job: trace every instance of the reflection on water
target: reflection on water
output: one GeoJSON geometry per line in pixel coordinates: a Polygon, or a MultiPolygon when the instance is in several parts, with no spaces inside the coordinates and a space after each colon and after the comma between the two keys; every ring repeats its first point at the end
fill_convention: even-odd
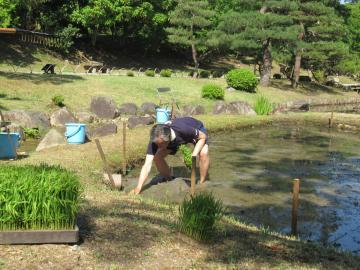
{"type": "MultiPolygon", "coordinates": [[[[292,180],[296,178],[301,178],[300,199],[300,205],[298,223],[300,238],[320,241],[359,253],[360,247],[360,194],[360,137],[358,133],[331,131],[324,129],[306,127],[274,126],[243,131],[229,132],[222,135],[210,136],[210,144],[211,166],[209,173],[210,180],[206,185],[206,189],[211,191],[229,207],[229,211],[237,215],[244,221],[259,225],[263,225],[285,233],[290,233],[292,194],[291,196],[292,180]]],[[[177,176],[189,176],[188,172],[182,170],[181,155],[177,155],[168,159],[177,176]]],[[[179,201],[183,195],[172,194],[165,199],[179,201]]],[[[157,197],[165,196],[158,192],[157,197]]],[[[146,192],[151,193],[152,187],[146,192]]]]}

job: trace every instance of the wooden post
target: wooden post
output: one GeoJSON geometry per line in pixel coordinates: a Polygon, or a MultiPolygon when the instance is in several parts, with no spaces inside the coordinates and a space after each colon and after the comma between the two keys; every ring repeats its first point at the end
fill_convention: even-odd
{"type": "Polygon", "coordinates": [[[196,177],[196,157],[193,156],[192,158],[192,162],[191,179],[191,195],[194,196],[195,194],[196,177]]]}
{"type": "Polygon", "coordinates": [[[329,119],[329,128],[333,127],[332,126],[333,114],[333,110],[331,113],[331,117],[329,119]]]}
{"type": "Polygon", "coordinates": [[[291,234],[293,235],[297,235],[297,213],[299,205],[299,196],[300,184],[300,180],[298,179],[294,179],[293,182],[293,194],[292,213],[292,217],[291,230],[291,234]]]}
{"type": "Polygon", "coordinates": [[[115,183],[110,170],[106,161],[105,155],[102,148],[99,140],[97,139],[95,139],[95,142],[100,155],[103,162],[104,168],[106,172],[108,175],[110,181],[113,187],[115,188],[115,183]]]}
{"type": "Polygon", "coordinates": [[[126,172],[126,164],[127,166],[126,161],[126,121],[124,121],[123,124],[123,140],[122,155],[123,159],[122,166],[123,175],[125,178],[126,172]]]}

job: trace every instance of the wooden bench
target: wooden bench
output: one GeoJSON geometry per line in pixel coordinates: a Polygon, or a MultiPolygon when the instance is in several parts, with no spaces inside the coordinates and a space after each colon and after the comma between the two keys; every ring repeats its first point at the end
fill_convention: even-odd
{"type": "Polygon", "coordinates": [[[355,83],[357,84],[341,84],[341,85],[345,90],[350,91],[356,91],[359,95],[360,93],[360,83],[355,83]]]}

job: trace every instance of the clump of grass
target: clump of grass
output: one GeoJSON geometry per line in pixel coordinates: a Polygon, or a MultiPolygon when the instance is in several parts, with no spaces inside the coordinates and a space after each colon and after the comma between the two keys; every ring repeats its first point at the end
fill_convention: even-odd
{"type": "Polygon", "coordinates": [[[55,106],[63,107],[65,106],[64,101],[64,97],[61,95],[57,95],[53,97],[52,100],[53,104],[57,105],[55,106]]]}
{"type": "Polygon", "coordinates": [[[134,72],[130,70],[128,71],[127,72],[127,76],[132,77],[134,77],[134,72]]]}
{"type": "Polygon", "coordinates": [[[26,136],[26,137],[35,139],[39,139],[40,137],[40,132],[38,128],[24,128],[24,132],[26,136]]]}
{"type": "Polygon", "coordinates": [[[272,103],[266,97],[262,96],[258,96],[255,102],[254,108],[255,112],[259,115],[268,115],[273,111],[274,107],[272,103]]]}
{"type": "Polygon", "coordinates": [[[81,194],[81,188],[79,180],[75,174],[64,169],[58,166],[49,166],[44,163],[39,166],[28,165],[24,166],[13,166],[5,165],[0,167],[0,230],[24,230],[32,229],[36,230],[47,229],[73,229],[75,225],[79,202],[81,194]]]}
{"type": "Polygon", "coordinates": [[[192,165],[192,152],[190,148],[186,145],[180,145],[179,149],[181,152],[183,156],[183,160],[185,165],[188,169],[191,169],[192,165]]]}
{"type": "Polygon", "coordinates": [[[214,230],[215,223],[221,219],[224,214],[225,210],[222,201],[215,198],[212,193],[201,192],[189,198],[185,198],[179,208],[179,219],[178,223],[180,231],[199,241],[204,241],[209,239],[211,235],[214,230]]]}

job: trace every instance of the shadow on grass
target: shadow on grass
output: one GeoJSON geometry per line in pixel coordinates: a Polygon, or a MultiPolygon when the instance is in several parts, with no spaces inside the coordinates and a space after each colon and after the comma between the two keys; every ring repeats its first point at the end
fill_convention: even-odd
{"type": "Polygon", "coordinates": [[[10,80],[14,80],[18,81],[21,80],[28,81],[32,83],[39,84],[46,83],[50,83],[55,85],[59,85],[67,83],[71,83],[77,80],[84,80],[84,78],[80,76],[74,75],[66,75],[44,74],[36,74],[14,73],[0,72],[0,77],[2,77],[6,78],[10,80]]]}
{"type": "Polygon", "coordinates": [[[298,89],[296,89],[292,88],[291,83],[290,81],[286,79],[281,79],[283,80],[272,80],[271,82],[271,86],[277,88],[281,90],[288,91],[297,92],[301,92],[309,94],[316,94],[325,93],[332,94],[341,95],[341,92],[336,89],[335,88],[319,84],[320,83],[310,82],[300,82],[298,89]]]}

